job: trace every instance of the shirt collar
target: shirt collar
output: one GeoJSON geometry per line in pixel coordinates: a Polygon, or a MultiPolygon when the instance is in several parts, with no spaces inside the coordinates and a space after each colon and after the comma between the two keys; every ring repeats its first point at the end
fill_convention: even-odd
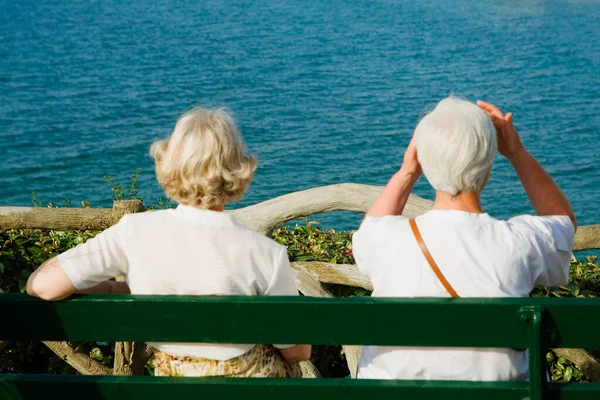
{"type": "Polygon", "coordinates": [[[200,223],[204,225],[225,226],[233,226],[237,223],[234,215],[228,212],[221,212],[204,209],[201,209],[185,205],[179,204],[174,211],[175,215],[183,219],[200,223]]]}
{"type": "Polygon", "coordinates": [[[473,213],[465,211],[459,210],[439,210],[433,209],[426,212],[425,214],[435,216],[434,218],[438,219],[443,218],[450,218],[454,219],[459,218],[490,218],[490,215],[487,213],[473,213]]]}

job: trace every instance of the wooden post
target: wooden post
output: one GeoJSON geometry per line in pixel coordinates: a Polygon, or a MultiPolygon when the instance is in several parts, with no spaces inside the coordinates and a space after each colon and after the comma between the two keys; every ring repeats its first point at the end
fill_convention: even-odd
{"type": "MultiPolygon", "coordinates": [[[[146,344],[142,342],[115,342],[113,375],[143,375],[145,364],[148,358],[146,355],[146,344]]],[[[141,200],[120,200],[113,203],[113,210],[116,215],[123,215],[131,213],[144,212],[145,208],[141,200]]],[[[121,276],[116,278],[119,281],[124,281],[124,277],[121,276]]]]}

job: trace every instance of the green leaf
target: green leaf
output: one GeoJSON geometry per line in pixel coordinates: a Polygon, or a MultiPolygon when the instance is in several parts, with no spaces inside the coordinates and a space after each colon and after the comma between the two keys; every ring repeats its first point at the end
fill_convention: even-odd
{"type": "Polygon", "coordinates": [[[5,268],[3,263],[0,262],[0,274],[4,273],[5,268]]]}
{"type": "Polygon", "coordinates": [[[571,366],[567,366],[565,370],[563,376],[563,380],[564,382],[568,382],[571,380],[573,372],[573,370],[571,366]]]}
{"type": "Polygon", "coordinates": [[[97,347],[96,347],[92,349],[89,354],[91,358],[98,361],[102,361],[104,357],[104,356],[101,350],[97,347]]]}

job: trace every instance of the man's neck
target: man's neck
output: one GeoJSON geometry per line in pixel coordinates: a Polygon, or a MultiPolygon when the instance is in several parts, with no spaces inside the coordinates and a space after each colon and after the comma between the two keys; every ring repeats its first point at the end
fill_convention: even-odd
{"type": "Polygon", "coordinates": [[[438,191],[436,193],[436,198],[433,207],[434,210],[455,210],[478,214],[484,213],[481,207],[480,197],[480,193],[468,192],[460,193],[453,197],[449,193],[438,191]]]}

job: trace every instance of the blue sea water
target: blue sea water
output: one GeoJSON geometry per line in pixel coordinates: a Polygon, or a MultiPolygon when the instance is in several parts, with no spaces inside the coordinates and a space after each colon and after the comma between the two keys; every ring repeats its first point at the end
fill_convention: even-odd
{"type": "MultiPolygon", "coordinates": [[[[383,185],[399,166],[404,149],[422,112],[450,94],[490,101],[511,112],[526,145],[565,190],[582,224],[600,223],[598,210],[600,129],[600,2],[596,1],[355,0],[173,1],[137,0],[0,0],[0,205],[29,205],[33,190],[41,201],[60,204],[65,197],[97,206],[111,206],[111,188],[102,178],[107,174],[126,185],[130,173],[141,167],[139,185],[146,204],[163,195],[155,181],[148,149],[153,140],[169,135],[178,116],[194,105],[225,106],[233,110],[251,151],[262,161],[247,197],[235,207],[257,203],[286,193],[333,183],[350,182],[383,185]]],[[[500,218],[533,211],[517,178],[506,161],[498,158],[483,198],[487,211],[500,218]]],[[[356,228],[360,217],[349,212],[317,217],[326,226],[347,229],[356,228]]],[[[423,178],[414,192],[429,199],[433,193],[423,178]]]]}

